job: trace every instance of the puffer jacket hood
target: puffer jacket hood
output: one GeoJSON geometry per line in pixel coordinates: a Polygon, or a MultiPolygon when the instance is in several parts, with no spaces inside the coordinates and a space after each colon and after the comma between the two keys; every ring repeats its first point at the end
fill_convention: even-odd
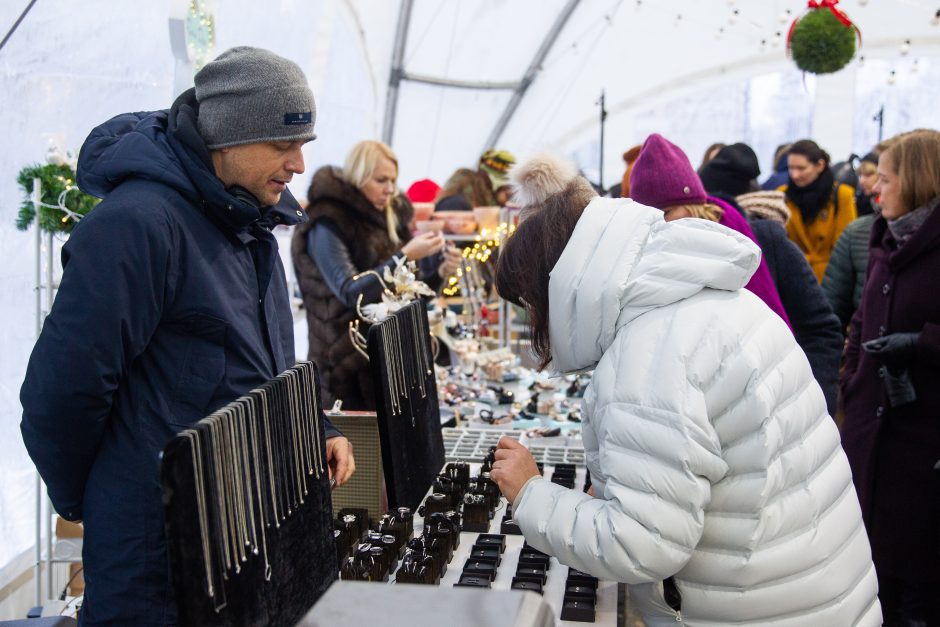
{"type": "Polygon", "coordinates": [[[271,208],[259,207],[233,196],[215,174],[210,152],[197,130],[198,104],[191,88],[179,96],[170,109],[151,112],[124,113],[113,118],[95,128],[82,146],[78,160],[77,181],[82,191],[102,199],[120,184],[129,179],[139,179],[160,183],[169,186],[194,203],[199,204],[217,221],[236,229],[261,221],[262,226],[299,223],[305,219],[301,208],[288,189],[284,189],[279,204],[271,208]]]}
{"type": "Polygon", "coordinates": [[[593,367],[613,341],[619,328],[646,312],[687,298],[706,288],[731,291],[743,288],[756,270],[760,261],[760,249],[745,237],[716,223],[697,219],[685,219],[665,223],[662,211],[629,200],[597,197],[586,207],[566,247],[552,271],[549,284],[549,324],[553,369],[558,372],[569,372],[593,367]]]}

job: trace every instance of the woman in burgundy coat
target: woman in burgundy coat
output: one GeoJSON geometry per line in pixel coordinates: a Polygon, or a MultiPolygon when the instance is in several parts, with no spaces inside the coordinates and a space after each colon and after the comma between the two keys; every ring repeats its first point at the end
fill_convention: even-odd
{"type": "Polygon", "coordinates": [[[940,471],[934,469],[940,457],[940,221],[940,131],[919,131],[897,137],[879,161],[876,193],[880,194],[883,210],[872,226],[868,277],[860,305],[852,320],[841,386],[845,405],[845,419],[842,430],[843,446],[848,455],[871,542],[886,625],[940,625],[940,471]]]}

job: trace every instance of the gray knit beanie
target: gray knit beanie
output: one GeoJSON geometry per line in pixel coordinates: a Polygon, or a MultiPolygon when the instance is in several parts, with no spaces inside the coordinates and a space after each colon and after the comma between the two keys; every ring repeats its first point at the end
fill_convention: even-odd
{"type": "Polygon", "coordinates": [[[214,150],[237,145],[275,141],[307,141],[315,138],[314,128],[316,109],[313,94],[300,67],[293,62],[264,49],[243,46],[230,49],[203,67],[195,76],[195,94],[199,105],[198,128],[209,149],[214,150]]]}

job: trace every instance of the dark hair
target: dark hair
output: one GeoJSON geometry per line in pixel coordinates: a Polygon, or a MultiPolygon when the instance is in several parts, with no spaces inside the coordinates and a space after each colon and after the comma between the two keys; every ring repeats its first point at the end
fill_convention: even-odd
{"type": "Polygon", "coordinates": [[[549,276],[567,244],[585,208],[593,195],[589,186],[579,178],[569,184],[564,191],[550,196],[524,220],[502,246],[499,255],[496,277],[496,289],[502,298],[525,309],[528,313],[532,351],[540,359],[539,369],[545,368],[551,360],[551,349],[549,335],[549,276]]]}
{"type": "Polygon", "coordinates": [[[792,154],[801,155],[814,164],[823,159],[827,168],[830,166],[831,159],[828,153],[821,148],[814,140],[805,139],[794,142],[787,151],[787,156],[792,154]]]}
{"type": "Polygon", "coordinates": [[[700,169],[706,165],[711,159],[710,155],[717,150],[723,149],[727,145],[721,142],[717,142],[710,145],[705,151],[700,165],[698,169],[700,169]]]}

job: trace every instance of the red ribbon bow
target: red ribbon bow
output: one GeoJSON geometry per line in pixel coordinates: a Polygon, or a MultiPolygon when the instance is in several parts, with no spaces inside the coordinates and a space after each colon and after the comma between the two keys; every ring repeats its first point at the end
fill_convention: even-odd
{"type": "MultiPolygon", "coordinates": [[[[854,30],[858,38],[859,45],[861,45],[861,34],[859,30],[848,17],[845,13],[836,7],[840,0],[808,0],[807,8],[810,10],[821,9],[827,9],[846,27],[854,30]]],[[[789,29],[786,41],[787,50],[789,51],[793,31],[800,18],[799,16],[792,23],[789,29]]]]}
{"type": "Polygon", "coordinates": [[[809,0],[808,4],[808,8],[813,9],[824,8],[828,8],[836,18],[840,20],[847,28],[852,28],[854,25],[844,12],[836,8],[835,4],[838,4],[839,0],[822,0],[820,3],[815,0],[809,0]]]}

